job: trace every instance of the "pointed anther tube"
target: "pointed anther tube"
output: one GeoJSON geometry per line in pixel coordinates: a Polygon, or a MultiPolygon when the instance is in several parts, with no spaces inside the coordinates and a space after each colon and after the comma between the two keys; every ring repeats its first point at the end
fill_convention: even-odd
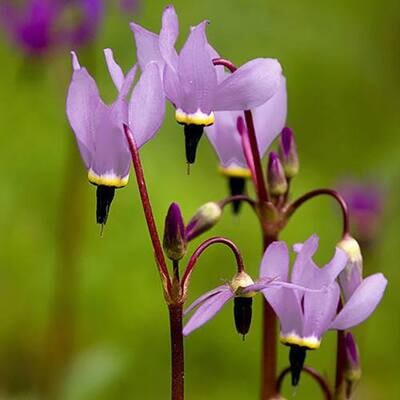
{"type": "Polygon", "coordinates": [[[251,323],[252,317],[252,307],[253,299],[250,297],[234,297],[234,318],[236,330],[240,334],[244,337],[249,331],[251,323]]]}
{"type": "Polygon", "coordinates": [[[185,147],[186,157],[187,163],[192,164],[195,162],[198,145],[203,133],[204,125],[186,124],[184,125],[185,147]]]}
{"type": "Polygon", "coordinates": [[[300,380],[301,372],[303,368],[306,355],[307,348],[302,346],[296,345],[290,345],[289,359],[291,371],[291,380],[292,386],[297,386],[300,380]]]}
{"type": "MultiPolygon", "coordinates": [[[[232,196],[242,195],[245,193],[246,189],[246,178],[240,177],[233,177],[233,176],[228,178],[230,194],[232,196]]],[[[239,200],[234,200],[232,203],[232,210],[235,215],[239,214],[239,212],[241,208],[241,203],[243,203],[239,200]]]]}
{"type": "Polygon", "coordinates": [[[299,162],[296,143],[294,137],[293,133],[291,129],[286,127],[282,130],[280,138],[279,155],[286,177],[287,178],[292,178],[298,174],[299,170],[299,162]]]}
{"type": "Polygon", "coordinates": [[[288,188],[288,184],[286,178],[283,168],[278,156],[275,152],[271,152],[269,155],[267,176],[268,180],[268,185],[270,192],[273,196],[277,196],[285,194],[288,188]]]}
{"type": "Polygon", "coordinates": [[[96,191],[96,199],[97,203],[96,210],[96,220],[98,224],[105,225],[107,221],[111,204],[113,200],[115,193],[115,187],[113,187],[102,185],[98,185],[96,191]]]}
{"type": "Polygon", "coordinates": [[[165,221],[164,235],[163,242],[163,247],[166,254],[168,258],[174,261],[177,261],[184,257],[186,253],[187,245],[184,223],[180,209],[179,205],[176,203],[172,203],[169,208],[165,221]]]}

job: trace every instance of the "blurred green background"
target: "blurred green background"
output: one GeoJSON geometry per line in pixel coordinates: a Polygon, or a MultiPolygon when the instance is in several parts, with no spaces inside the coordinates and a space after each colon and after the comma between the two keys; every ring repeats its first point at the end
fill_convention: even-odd
{"type": "MultiPolygon", "coordinates": [[[[64,105],[70,74],[70,60],[67,50],[34,67],[3,39],[0,45],[0,108],[1,112],[0,167],[0,399],[40,399],[41,387],[63,400],[162,399],[169,398],[169,338],[167,314],[134,179],[128,187],[117,192],[103,239],[95,222],[95,189],[89,185],[65,116],[64,105]]],[[[221,55],[239,64],[257,56],[277,57],[283,65],[288,84],[289,105],[288,124],[295,130],[301,161],[301,173],[293,183],[293,196],[314,188],[332,186],[342,177],[373,178],[387,187],[387,197],[381,232],[365,263],[366,272],[383,271],[391,283],[377,312],[356,331],[362,354],[363,376],[357,399],[396,398],[399,392],[400,318],[399,276],[400,126],[399,104],[400,96],[400,4],[397,0],[375,1],[352,0],[335,2],[242,0],[189,2],[181,0],[174,2],[181,24],[181,45],[191,24],[209,18],[208,38],[221,55]]],[[[252,330],[244,343],[234,329],[230,305],[212,322],[186,339],[186,391],[188,399],[257,399],[259,387],[260,299],[256,301],[252,330]]],[[[187,220],[200,204],[225,197],[226,183],[216,170],[216,158],[205,138],[201,143],[198,158],[190,176],[186,175],[181,127],[175,123],[170,105],[158,138],[143,148],[142,157],[152,202],[160,231],[169,202],[179,201],[187,220]]],[[[105,100],[112,101],[115,93],[102,57],[102,48],[110,47],[125,70],[135,61],[135,49],[128,23],[131,18],[158,32],[164,1],[153,0],[143,3],[139,14],[133,18],[110,10],[94,48],[80,52],[81,60],[96,77],[105,100]]],[[[291,243],[304,240],[313,232],[322,238],[317,260],[328,261],[341,231],[341,220],[330,199],[317,199],[298,212],[281,237],[291,243]]],[[[238,218],[225,211],[224,220],[211,232],[231,238],[240,246],[249,272],[257,276],[261,247],[257,222],[247,206],[238,218]]],[[[234,275],[232,254],[217,245],[204,255],[193,277],[190,300],[234,275]]],[[[308,363],[333,380],[335,334],[327,334],[320,350],[309,354],[308,363]]],[[[320,398],[319,388],[305,375],[296,394],[297,399],[320,398]]],[[[279,363],[282,368],[287,365],[287,349],[280,345],[279,363]]],[[[290,399],[293,392],[286,381],[284,395],[290,399]]]]}

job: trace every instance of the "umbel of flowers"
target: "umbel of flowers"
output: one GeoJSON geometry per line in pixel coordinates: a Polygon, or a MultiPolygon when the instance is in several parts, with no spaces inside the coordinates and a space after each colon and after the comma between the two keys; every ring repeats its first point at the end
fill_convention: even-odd
{"type": "Polygon", "coordinates": [[[96,221],[102,225],[106,224],[115,190],[127,186],[132,161],[143,208],[169,313],[171,340],[171,399],[178,400],[184,399],[184,338],[213,318],[227,302],[232,302],[234,326],[239,334],[245,338],[251,328],[253,297],[259,293],[263,296],[263,327],[261,385],[261,400],[280,398],[282,380],[290,371],[292,384],[298,385],[302,371],[308,373],[319,384],[325,399],[350,399],[360,377],[360,357],[355,339],[349,330],[367,319],[379,304],[388,283],[381,273],[363,278],[361,250],[349,231],[349,215],[346,203],[338,193],[329,189],[316,189],[293,201],[289,200],[291,182],[299,172],[299,159],[293,131],[286,127],[286,81],[278,61],[270,58],[253,59],[238,68],[233,63],[220,57],[217,51],[208,43],[206,35],[207,20],[192,27],[181,50],[177,52],[175,45],[179,30],[178,18],[172,5],[164,9],[160,34],[155,34],[135,23],[131,24],[136,44],[140,75],[135,84],[136,64],[125,74],[114,59],[111,49],[105,49],[106,64],[117,91],[116,100],[108,106],[101,99],[95,82],[86,69],[80,65],[76,53],[72,53],[73,74],[67,97],[67,114],[91,183],[96,186],[97,200],[96,221]],[[218,157],[220,172],[229,179],[229,197],[203,204],[186,224],[177,203],[171,204],[166,215],[163,240],[158,235],[140,157],[139,149],[154,137],[162,125],[167,99],[175,108],[175,118],[184,128],[186,160],[190,164],[195,161],[196,149],[205,127],[206,134],[218,157]],[[277,237],[301,205],[320,195],[329,196],[340,205],[343,229],[331,261],[321,268],[315,264],[313,257],[318,247],[318,237],[314,234],[306,242],[292,246],[296,256],[293,267],[289,267],[289,247],[277,237]],[[241,203],[249,204],[260,224],[264,254],[260,264],[259,278],[254,279],[247,273],[241,254],[235,243],[221,236],[207,238],[194,250],[190,250],[190,242],[214,227],[223,216],[225,207],[232,203],[234,212],[239,213],[241,203]],[[188,296],[192,274],[203,252],[215,244],[227,246],[234,256],[235,273],[230,281],[202,295],[183,311],[188,296]],[[324,334],[329,330],[336,330],[338,338],[335,388],[314,369],[304,364],[307,352],[320,348],[324,334]],[[278,320],[280,324],[280,342],[289,348],[289,367],[278,376],[276,350],[276,325],[278,320]],[[247,195],[246,180],[254,187],[254,196],[247,195]],[[278,151],[271,151],[271,145],[279,137],[278,151]],[[262,158],[268,153],[266,170],[262,165],[262,158]],[[184,325],[182,317],[192,314],[184,325]]]}

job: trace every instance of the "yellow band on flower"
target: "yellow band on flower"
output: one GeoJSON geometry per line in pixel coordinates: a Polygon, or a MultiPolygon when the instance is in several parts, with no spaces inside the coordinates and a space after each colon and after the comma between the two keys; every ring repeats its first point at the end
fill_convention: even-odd
{"type": "Polygon", "coordinates": [[[204,113],[199,110],[196,112],[192,114],[188,114],[183,111],[184,110],[178,109],[177,109],[175,113],[175,116],[178,123],[182,124],[191,125],[189,124],[207,126],[214,124],[215,118],[213,111],[209,114],[204,113]]]}
{"type": "Polygon", "coordinates": [[[246,178],[250,178],[251,176],[251,172],[249,169],[240,167],[230,167],[224,168],[226,167],[219,166],[219,171],[222,175],[230,177],[246,178]]]}
{"type": "Polygon", "coordinates": [[[301,337],[294,333],[289,334],[284,336],[280,336],[280,342],[286,345],[296,345],[310,349],[318,349],[320,346],[320,341],[317,337],[313,336],[307,337],[301,337]]]}
{"type": "Polygon", "coordinates": [[[89,182],[90,182],[97,185],[101,185],[118,188],[121,188],[127,185],[129,180],[129,175],[126,176],[121,178],[112,173],[108,173],[100,175],[96,174],[93,170],[89,170],[88,174],[88,178],[89,182]]]}

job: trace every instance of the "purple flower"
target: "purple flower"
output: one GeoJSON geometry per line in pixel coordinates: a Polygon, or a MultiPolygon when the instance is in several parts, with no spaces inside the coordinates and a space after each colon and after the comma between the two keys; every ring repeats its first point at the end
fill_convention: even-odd
{"type": "MultiPolygon", "coordinates": [[[[213,125],[205,128],[206,134],[218,156],[219,160],[221,173],[229,177],[250,177],[250,172],[243,149],[241,137],[239,130],[238,118],[243,117],[243,112],[239,111],[222,111],[215,113],[215,121],[213,125]]],[[[270,99],[260,106],[252,110],[260,157],[263,157],[274,140],[282,130],[285,124],[287,111],[287,105],[286,84],[283,76],[278,90],[270,99]]]]}
{"type": "Polygon", "coordinates": [[[284,287],[269,288],[262,291],[266,299],[272,307],[280,320],[281,328],[281,342],[291,347],[290,358],[292,369],[292,384],[297,385],[304,360],[306,350],[319,348],[323,334],[329,329],[342,330],[354,327],[369,317],[378,305],[383,295],[387,282],[383,275],[379,273],[370,276],[361,283],[349,298],[341,310],[337,312],[340,296],[340,289],[336,279],[348,262],[347,254],[342,250],[337,248],[334,256],[330,262],[321,269],[314,262],[312,258],[318,248],[318,237],[314,234],[302,245],[294,245],[298,254],[289,278],[289,253],[285,242],[275,242],[268,247],[265,254],[260,272],[260,279],[266,276],[277,275],[284,281],[307,288],[320,290],[302,292],[284,287]]]}
{"type": "Polygon", "coordinates": [[[352,180],[347,180],[338,185],[338,192],[342,195],[348,206],[352,226],[356,237],[363,246],[367,246],[371,244],[377,236],[384,208],[384,191],[379,185],[373,182],[369,183],[352,180]]]}
{"type": "Polygon", "coordinates": [[[116,188],[124,187],[128,183],[130,164],[130,155],[123,131],[123,124],[129,125],[134,135],[139,147],[148,141],[160,127],[164,116],[165,102],[157,65],[153,63],[148,64],[133,90],[129,105],[126,98],[134,80],[136,69],[135,65],[125,76],[119,66],[114,60],[111,49],[105,49],[106,62],[111,76],[118,91],[117,99],[110,105],[105,105],[100,96],[96,83],[85,68],[81,67],[76,54],[72,52],[73,74],[67,97],[67,116],[74,132],[83,161],[88,171],[88,180],[97,186],[97,222],[104,225],[106,221],[110,205],[116,188]]]}
{"type": "Polygon", "coordinates": [[[58,48],[59,46],[72,47],[79,46],[93,39],[97,31],[103,17],[103,2],[99,0],[26,0],[22,6],[18,6],[7,0],[1,3],[0,8],[0,23],[12,41],[30,55],[40,56],[51,50],[58,48]],[[76,10],[80,15],[79,22],[69,26],[62,22],[64,14],[76,10]]]}
{"type": "Polygon", "coordinates": [[[205,32],[207,21],[203,21],[192,29],[179,55],[174,48],[179,29],[178,19],[173,6],[168,6],[164,11],[162,19],[162,28],[159,35],[150,32],[135,23],[131,24],[137,48],[137,55],[139,64],[143,69],[150,60],[158,63],[163,71],[163,80],[165,93],[176,109],[175,115],[178,122],[185,125],[186,153],[188,163],[194,163],[197,145],[203,132],[203,127],[213,124],[215,119],[214,112],[225,110],[244,110],[259,106],[274,96],[280,87],[282,78],[282,72],[281,67],[277,60],[262,58],[252,60],[242,66],[234,73],[218,81],[217,70],[212,61],[219,56],[208,43],[205,32]]]}
{"type": "Polygon", "coordinates": [[[249,331],[251,320],[251,314],[252,298],[257,292],[280,286],[295,289],[302,291],[302,287],[285,282],[279,281],[280,277],[271,275],[265,276],[254,282],[248,274],[243,271],[237,273],[231,281],[208,292],[197,299],[186,309],[184,314],[186,315],[197,307],[197,309],[185,326],[182,333],[186,336],[203,325],[215,316],[229,300],[234,300],[234,309],[235,323],[237,331],[244,336],[249,331]]]}

